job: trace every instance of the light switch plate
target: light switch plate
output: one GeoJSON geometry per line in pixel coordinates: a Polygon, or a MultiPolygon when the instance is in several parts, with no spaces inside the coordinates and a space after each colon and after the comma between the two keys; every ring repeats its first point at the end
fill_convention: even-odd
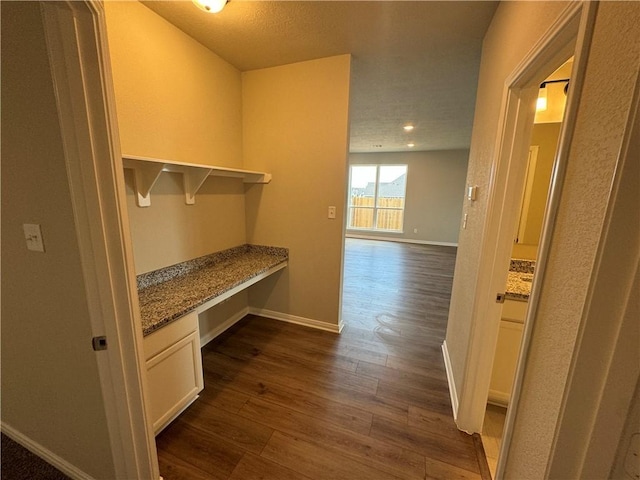
{"type": "Polygon", "coordinates": [[[336,217],[336,207],[334,206],[329,206],[328,209],[328,218],[331,219],[335,219],[336,217]]]}
{"type": "Polygon", "coordinates": [[[31,251],[44,252],[44,248],[43,239],[41,231],[40,225],[36,224],[23,224],[24,235],[26,241],[27,249],[31,251]]]}
{"type": "Polygon", "coordinates": [[[473,201],[475,201],[477,197],[477,193],[478,187],[476,186],[468,186],[467,191],[467,199],[473,201]]]}

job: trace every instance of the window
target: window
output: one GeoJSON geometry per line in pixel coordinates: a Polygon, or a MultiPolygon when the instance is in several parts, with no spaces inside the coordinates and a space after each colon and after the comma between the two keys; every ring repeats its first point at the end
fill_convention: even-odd
{"type": "Polygon", "coordinates": [[[350,169],[349,192],[349,215],[347,229],[354,229],[402,232],[403,228],[407,169],[407,165],[352,165],[350,169]]]}

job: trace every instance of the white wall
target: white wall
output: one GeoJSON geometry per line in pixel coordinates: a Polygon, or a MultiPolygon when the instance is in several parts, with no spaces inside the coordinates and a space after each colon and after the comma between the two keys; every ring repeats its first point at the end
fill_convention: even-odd
{"type": "Polygon", "coordinates": [[[95,478],[113,479],[115,474],[95,354],[91,346],[92,334],[64,158],[39,2],[2,2],[2,333],[2,423],[74,467],[95,478]],[[22,227],[23,222],[42,225],[45,253],[27,252],[22,227]]]}
{"type": "Polygon", "coordinates": [[[333,57],[243,73],[244,164],[247,169],[271,172],[273,176],[272,184],[250,188],[246,193],[247,235],[249,243],[289,247],[289,268],[251,288],[250,306],[318,321],[336,328],[339,318],[339,300],[341,285],[341,266],[346,190],[350,55],[333,57]],[[331,205],[337,207],[337,219],[327,219],[327,207],[331,205]]]}
{"type": "Polygon", "coordinates": [[[347,230],[347,234],[368,235],[422,242],[457,244],[460,225],[469,151],[465,150],[393,153],[353,153],[349,155],[349,165],[366,164],[406,164],[408,168],[405,209],[404,232],[400,233],[375,232],[366,232],[359,230],[347,230]],[[414,234],[414,228],[419,231],[414,234]]]}

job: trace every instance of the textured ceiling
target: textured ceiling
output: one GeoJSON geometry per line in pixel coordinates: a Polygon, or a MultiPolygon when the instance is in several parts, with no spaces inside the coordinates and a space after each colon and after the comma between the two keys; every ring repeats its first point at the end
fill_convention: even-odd
{"type": "Polygon", "coordinates": [[[408,151],[407,143],[415,142],[414,150],[431,150],[469,148],[482,40],[498,2],[426,1],[255,1],[231,0],[220,14],[205,14],[189,1],[152,1],[142,3],[242,71],[281,65],[347,53],[353,54],[352,70],[350,151],[355,152],[408,151]],[[401,127],[408,122],[416,126],[413,132],[405,133],[401,127]]]}

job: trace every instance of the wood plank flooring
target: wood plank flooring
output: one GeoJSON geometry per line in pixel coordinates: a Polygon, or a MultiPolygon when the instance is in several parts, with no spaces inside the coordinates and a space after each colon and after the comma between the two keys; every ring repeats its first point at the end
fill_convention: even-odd
{"type": "Polygon", "coordinates": [[[487,467],[480,441],[457,430],[453,421],[440,345],[444,339],[455,258],[455,248],[346,239],[343,317],[346,325],[341,335],[250,316],[202,349],[206,386],[199,399],[156,438],[161,472],[165,480],[180,479],[276,480],[475,479],[486,478],[487,467]]]}

